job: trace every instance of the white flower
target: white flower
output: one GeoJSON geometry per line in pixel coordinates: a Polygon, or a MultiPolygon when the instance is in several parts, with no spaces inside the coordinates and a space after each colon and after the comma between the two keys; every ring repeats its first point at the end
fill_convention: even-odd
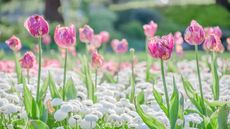
{"type": "Polygon", "coordinates": [[[55,129],[66,129],[62,126],[60,126],[55,129]]]}
{"type": "Polygon", "coordinates": [[[138,128],[139,129],[149,129],[149,127],[144,123],[143,123],[139,125],[138,128]]]}
{"type": "Polygon", "coordinates": [[[8,100],[4,98],[0,98],[0,107],[2,107],[4,105],[8,104],[8,100]]]}
{"type": "Polygon", "coordinates": [[[3,106],[0,108],[0,111],[4,113],[4,114],[8,114],[15,113],[18,111],[18,107],[16,105],[12,104],[7,104],[3,106]]]}
{"type": "Polygon", "coordinates": [[[133,118],[131,116],[125,113],[124,112],[121,116],[121,120],[124,121],[130,122],[129,121],[133,118]]]}
{"type": "Polygon", "coordinates": [[[121,117],[116,114],[111,114],[108,119],[112,122],[120,121],[121,119],[121,117]]]}
{"type": "Polygon", "coordinates": [[[77,121],[74,117],[70,117],[68,121],[68,123],[71,127],[75,127],[77,123],[77,121]]]}
{"type": "Polygon", "coordinates": [[[96,122],[90,122],[85,120],[81,120],[80,125],[81,128],[84,129],[92,129],[96,127],[96,122]]]}
{"type": "Polygon", "coordinates": [[[9,84],[5,83],[0,83],[0,89],[4,90],[5,91],[9,90],[11,88],[9,84]]]}
{"type": "Polygon", "coordinates": [[[138,124],[132,123],[128,124],[128,127],[131,128],[137,128],[138,126],[138,124]]]}
{"type": "Polygon", "coordinates": [[[63,110],[58,110],[54,113],[54,117],[56,121],[60,121],[64,120],[67,116],[68,114],[67,113],[62,111],[63,110]]]}
{"type": "Polygon", "coordinates": [[[60,110],[64,112],[68,113],[72,111],[73,111],[73,107],[69,104],[64,104],[62,105],[60,110]]]}
{"type": "Polygon", "coordinates": [[[86,100],[87,96],[84,94],[86,93],[80,92],[77,93],[77,98],[81,101],[86,100]]]}
{"type": "Polygon", "coordinates": [[[95,122],[98,120],[98,116],[97,116],[93,114],[87,114],[86,116],[85,114],[85,119],[86,121],[95,122]]]}
{"type": "Polygon", "coordinates": [[[20,93],[24,92],[23,91],[23,84],[16,84],[15,87],[16,91],[20,93]]]}
{"type": "Polygon", "coordinates": [[[61,105],[63,102],[60,98],[54,98],[51,102],[51,104],[53,107],[61,105]]]}

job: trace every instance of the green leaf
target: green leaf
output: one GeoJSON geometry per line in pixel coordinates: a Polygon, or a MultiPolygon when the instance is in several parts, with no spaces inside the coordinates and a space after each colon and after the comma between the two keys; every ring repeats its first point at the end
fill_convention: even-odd
{"type": "Polygon", "coordinates": [[[143,104],[145,100],[144,97],[144,92],[142,91],[138,94],[137,98],[136,98],[139,103],[139,104],[143,104]]]}
{"type": "MultiPolygon", "coordinates": [[[[156,119],[147,114],[145,114],[140,106],[140,99],[138,102],[138,99],[137,100],[135,96],[134,103],[135,101],[135,107],[137,112],[142,119],[145,124],[151,129],[166,129],[163,123],[162,123],[156,119]]],[[[141,98],[142,95],[140,94],[138,94],[137,98],[140,98],[141,98]]]]}
{"type": "Polygon", "coordinates": [[[220,108],[218,115],[218,128],[221,129],[228,129],[228,125],[227,121],[228,121],[229,110],[227,105],[224,105],[224,106],[220,108]]]}
{"type": "Polygon", "coordinates": [[[61,97],[60,93],[59,93],[54,81],[50,73],[49,74],[49,85],[50,93],[52,98],[61,98],[61,97]]]}
{"type": "Polygon", "coordinates": [[[165,105],[164,105],[162,96],[154,87],[153,85],[153,94],[155,98],[155,99],[159,105],[162,110],[163,110],[167,117],[168,117],[168,111],[165,105]]]}
{"type": "Polygon", "coordinates": [[[23,79],[23,100],[25,107],[25,109],[29,117],[32,117],[32,101],[33,97],[29,89],[28,88],[24,78],[23,79]]]}
{"type": "Polygon", "coordinates": [[[203,104],[201,98],[198,94],[194,89],[191,84],[188,80],[182,77],[182,80],[184,88],[185,91],[190,100],[196,107],[201,114],[205,115],[206,109],[204,103],[203,104]]]}
{"type": "Polygon", "coordinates": [[[218,100],[219,98],[219,78],[217,70],[218,68],[217,67],[219,66],[217,66],[215,53],[213,51],[212,58],[211,69],[212,75],[212,79],[213,81],[212,86],[212,90],[214,98],[214,100],[218,100]]]}
{"type": "Polygon", "coordinates": [[[174,129],[175,128],[178,115],[179,109],[179,93],[176,86],[175,79],[173,76],[173,82],[174,88],[170,101],[169,117],[171,129],[174,129]]]}
{"type": "Polygon", "coordinates": [[[43,84],[40,90],[39,95],[39,100],[44,100],[44,99],[46,95],[49,84],[49,76],[48,76],[43,83],[43,84]]]}
{"type": "Polygon", "coordinates": [[[32,119],[38,119],[40,116],[40,114],[38,106],[34,98],[32,98],[32,119]]]}
{"type": "Polygon", "coordinates": [[[22,74],[21,76],[22,71],[20,65],[17,55],[17,53],[15,53],[15,68],[17,77],[18,83],[19,84],[23,83],[21,77],[22,79],[22,74]]]}
{"type": "Polygon", "coordinates": [[[39,120],[30,120],[28,124],[29,129],[49,129],[49,126],[43,122],[39,120]]]}
{"type": "Polygon", "coordinates": [[[75,99],[77,96],[77,90],[76,89],[73,81],[72,78],[68,80],[66,84],[66,88],[65,86],[66,90],[65,89],[66,92],[66,96],[67,100],[75,99]]]}

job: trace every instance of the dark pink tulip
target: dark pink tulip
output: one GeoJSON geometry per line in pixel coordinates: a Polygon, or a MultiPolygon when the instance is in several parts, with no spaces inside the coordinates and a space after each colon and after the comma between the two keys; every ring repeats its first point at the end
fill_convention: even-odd
{"type": "Polygon", "coordinates": [[[80,41],[85,43],[89,43],[93,38],[94,34],[94,30],[89,26],[88,25],[84,25],[84,27],[79,29],[79,33],[80,41]]]}
{"type": "Polygon", "coordinates": [[[150,21],[150,23],[148,24],[146,24],[143,26],[144,32],[147,38],[148,37],[149,38],[154,37],[156,31],[158,26],[154,21],[150,21]]]}
{"type": "Polygon", "coordinates": [[[182,45],[183,43],[183,38],[181,32],[178,31],[174,33],[174,41],[176,45],[182,45]]]}
{"type": "Polygon", "coordinates": [[[45,45],[49,45],[51,42],[51,38],[49,34],[42,36],[42,40],[45,45]]]}
{"type": "Polygon", "coordinates": [[[215,26],[217,27],[210,27],[204,28],[204,29],[206,36],[213,34],[221,38],[222,36],[222,32],[220,28],[218,27],[220,26],[215,26]]]}
{"type": "Polygon", "coordinates": [[[128,49],[128,43],[126,39],[123,39],[120,41],[116,39],[114,39],[111,43],[111,45],[113,49],[114,52],[119,54],[126,53],[128,49]]]}
{"type": "Polygon", "coordinates": [[[100,32],[101,38],[101,42],[104,43],[108,42],[110,37],[110,36],[109,32],[105,31],[101,31],[103,32],[100,32]]]}
{"type": "Polygon", "coordinates": [[[198,45],[202,44],[202,41],[203,43],[205,37],[205,33],[203,27],[194,20],[192,20],[190,26],[188,26],[185,32],[184,37],[185,41],[189,43],[191,45],[198,45]]]}
{"type": "Polygon", "coordinates": [[[73,47],[76,43],[76,32],[73,24],[68,27],[60,27],[60,25],[56,26],[56,28],[54,34],[54,39],[57,45],[62,48],[68,48],[73,47]]]}
{"type": "Polygon", "coordinates": [[[19,51],[21,48],[22,47],[20,39],[14,35],[11,37],[11,38],[5,41],[7,45],[8,45],[11,50],[15,51],[19,51]]]}
{"type": "Polygon", "coordinates": [[[157,58],[164,60],[166,60],[170,58],[173,51],[174,45],[174,40],[172,34],[168,34],[168,35],[160,37],[157,37],[157,36],[152,39],[151,38],[148,42],[148,48],[149,52],[152,57],[157,58]]]}
{"type": "Polygon", "coordinates": [[[26,52],[23,57],[20,61],[21,65],[21,67],[26,69],[30,69],[34,67],[36,63],[36,58],[34,54],[30,51],[28,52],[26,52]]]}
{"type": "Polygon", "coordinates": [[[92,66],[97,68],[103,66],[104,60],[103,56],[101,55],[96,51],[95,50],[92,54],[92,66]]]}
{"type": "Polygon", "coordinates": [[[24,21],[24,26],[27,30],[33,37],[38,38],[43,36],[47,34],[48,34],[49,30],[49,26],[48,23],[42,16],[38,15],[33,15],[26,19],[25,23],[24,21]]]}
{"type": "Polygon", "coordinates": [[[99,48],[101,46],[102,42],[102,38],[100,34],[96,35],[94,35],[92,40],[90,41],[90,45],[94,46],[95,48],[99,48]]]}
{"type": "Polygon", "coordinates": [[[212,34],[208,36],[207,36],[204,42],[204,49],[209,50],[207,51],[218,52],[223,52],[224,48],[221,41],[219,37],[213,34],[212,34]]]}

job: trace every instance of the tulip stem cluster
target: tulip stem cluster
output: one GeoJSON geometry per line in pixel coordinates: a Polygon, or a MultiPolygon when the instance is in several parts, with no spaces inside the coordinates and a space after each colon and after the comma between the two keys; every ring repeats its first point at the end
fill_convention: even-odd
{"type": "Polygon", "coordinates": [[[169,103],[168,90],[167,89],[165,77],[164,68],[164,63],[162,59],[161,60],[161,71],[163,83],[165,95],[166,101],[168,111],[169,113],[169,106],[170,108],[169,103]]]}
{"type": "Polygon", "coordinates": [[[42,38],[40,37],[38,38],[39,42],[38,40],[39,46],[39,60],[38,73],[37,87],[36,99],[38,103],[39,98],[40,84],[41,70],[41,65],[42,51],[42,38]]]}
{"type": "Polygon", "coordinates": [[[67,64],[67,58],[68,50],[66,47],[65,52],[65,58],[64,67],[64,71],[63,84],[63,100],[65,100],[65,92],[66,78],[67,64]]]}
{"type": "MultiPolygon", "coordinates": [[[[201,98],[202,107],[206,107],[204,105],[204,99],[203,95],[202,86],[200,72],[199,65],[198,52],[198,45],[195,45],[195,48],[196,60],[197,72],[198,76],[199,86],[201,98]]],[[[206,114],[205,111],[204,109],[204,114],[206,114]]]]}

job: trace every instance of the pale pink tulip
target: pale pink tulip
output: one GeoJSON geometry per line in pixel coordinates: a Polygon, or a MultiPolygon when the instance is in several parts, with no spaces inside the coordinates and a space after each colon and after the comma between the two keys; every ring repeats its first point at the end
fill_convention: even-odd
{"type": "Polygon", "coordinates": [[[20,39],[14,35],[10,38],[11,39],[6,40],[6,43],[11,50],[15,51],[19,51],[21,48],[22,47],[20,39]]]}
{"type": "Polygon", "coordinates": [[[143,25],[144,32],[147,38],[155,37],[154,36],[156,31],[158,27],[158,26],[154,21],[150,21],[150,23],[148,24],[143,25]]]}

